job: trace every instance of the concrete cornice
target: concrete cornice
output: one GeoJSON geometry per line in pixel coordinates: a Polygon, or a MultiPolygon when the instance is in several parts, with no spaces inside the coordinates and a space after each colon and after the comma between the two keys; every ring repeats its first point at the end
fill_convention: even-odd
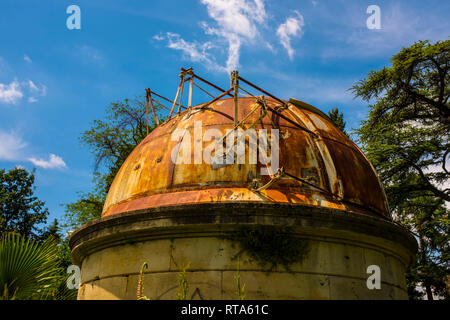
{"type": "Polygon", "coordinates": [[[305,206],[278,204],[267,204],[241,203],[202,204],[162,207],[149,209],[113,215],[92,221],[75,230],[71,235],[69,243],[75,263],[81,265],[82,261],[86,256],[105,248],[125,244],[164,238],[197,237],[225,237],[237,229],[238,225],[280,225],[293,226],[296,234],[299,238],[318,239],[329,241],[346,242],[367,247],[376,247],[380,250],[396,255],[406,266],[411,263],[417,248],[417,242],[410,232],[404,228],[389,221],[364,215],[337,210],[305,206]]]}

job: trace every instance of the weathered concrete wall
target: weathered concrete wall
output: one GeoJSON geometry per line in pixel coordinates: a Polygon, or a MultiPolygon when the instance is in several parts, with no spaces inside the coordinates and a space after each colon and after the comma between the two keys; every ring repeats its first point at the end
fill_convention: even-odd
{"type": "Polygon", "coordinates": [[[411,259],[414,248],[413,240],[400,228],[388,222],[368,217],[339,212],[317,212],[309,209],[289,215],[274,214],[273,207],[271,215],[260,209],[260,215],[234,214],[228,213],[226,224],[220,216],[224,213],[219,210],[204,215],[208,220],[208,224],[198,215],[189,223],[189,218],[173,211],[158,215],[145,213],[119,216],[119,221],[112,218],[91,224],[78,231],[78,236],[72,236],[71,242],[74,258],[82,263],[82,285],[79,291],[79,299],[136,299],[136,293],[139,271],[143,262],[148,262],[149,267],[144,276],[144,294],[151,299],[176,299],[178,287],[177,277],[182,267],[188,264],[187,279],[189,284],[188,297],[195,299],[237,299],[235,279],[237,267],[236,255],[240,250],[239,244],[223,238],[229,231],[237,228],[244,220],[248,224],[278,224],[295,226],[295,236],[301,241],[308,241],[309,249],[304,259],[291,265],[289,273],[282,265],[268,272],[244,253],[240,259],[240,272],[246,299],[406,299],[405,271],[411,259]],[[365,284],[369,276],[366,272],[368,265],[378,265],[381,270],[381,290],[369,290],[365,284]]]}

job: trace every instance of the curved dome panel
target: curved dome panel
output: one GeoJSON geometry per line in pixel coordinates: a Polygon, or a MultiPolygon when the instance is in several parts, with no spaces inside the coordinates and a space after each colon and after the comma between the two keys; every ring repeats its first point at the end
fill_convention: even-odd
{"type": "Polygon", "coordinates": [[[245,163],[215,167],[207,162],[209,156],[201,153],[199,158],[194,152],[199,145],[203,151],[211,146],[213,137],[210,133],[223,136],[234,127],[234,99],[223,99],[205,107],[200,105],[184,111],[153,130],[131,153],[117,174],[106,199],[102,216],[166,206],[190,205],[205,203],[273,203],[321,207],[359,213],[388,218],[388,211],[384,192],[373,167],[358,147],[326,118],[310,110],[288,103],[288,107],[283,107],[275,100],[265,97],[267,105],[281,113],[283,117],[269,111],[265,116],[255,97],[239,98],[239,120],[243,120],[243,129],[267,130],[269,137],[274,129],[279,129],[279,167],[284,169],[285,174],[273,181],[270,175],[261,175],[261,171],[265,166],[258,161],[255,165],[248,161],[251,139],[246,137],[245,163]],[[172,159],[172,154],[182,156],[190,159],[190,163],[175,163],[172,159]],[[180,149],[181,143],[189,148],[180,149]]]}

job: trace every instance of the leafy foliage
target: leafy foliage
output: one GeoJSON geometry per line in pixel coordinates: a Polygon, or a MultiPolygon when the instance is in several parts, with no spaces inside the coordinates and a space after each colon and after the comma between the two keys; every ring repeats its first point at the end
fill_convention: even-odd
{"type": "Polygon", "coordinates": [[[411,297],[417,296],[416,285],[423,285],[428,298],[432,299],[432,290],[436,294],[447,295],[442,288],[450,269],[449,265],[448,244],[450,240],[448,230],[448,210],[444,205],[444,201],[450,201],[450,189],[445,186],[450,180],[448,167],[450,120],[449,89],[450,40],[434,43],[420,41],[402,50],[392,58],[392,66],[369,72],[367,79],[361,80],[352,89],[355,95],[371,103],[369,116],[357,131],[362,147],[377,170],[385,189],[394,219],[408,227],[418,237],[420,246],[417,262],[408,276],[411,297]]]}
{"type": "Polygon", "coordinates": [[[111,104],[107,111],[107,115],[105,120],[95,120],[92,127],[83,133],[81,137],[82,143],[91,149],[95,157],[95,169],[97,170],[103,164],[107,171],[105,178],[104,187],[107,191],[112,183],[113,179],[123,163],[134,148],[138,144],[146,137],[146,126],[145,103],[140,100],[136,99],[131,103],[127,98],[123,102],[119,101],[111,104]]]}
{"type": "Polygon", "coordinates": [[[420,298],[422,293],[418,292],[416,287],[418,283],[422,283],[427,297],[432,297],[433,293],[438,296],[449,298],[446,285],[447,277],[449,273],[450,249],[449,235],[450,233],[450,221],[448,216],[448,212],[444,205],[442,200],[433,199],[429,197],[418,197],[410,202],[406,202],[399,207],[398,214],[402,219],[402,223],[407,226],[412,230],[416,230],[419,236],[420,246],[420,250],[417,255],[417,262],[411,268],[407,275],[409,287],[408,288],[409,293],[412,298],[420,298]]]}
{"type": "Polygon", "coordinates": [[[50,238],[42,243],[28,239],[16,233],[5,233],[0,242],[0,287],[2,290],[2,299],[40,299],[47,298],[55,292],[60,282],[60,274],[61,272],[58,261],[58,249],[55,239],[50,238]]]}
{"type": "Polygon", "coordinates": [[[296,262],[300,262],[304,256],[309,252],[309,243],[305,240],[300,240],[294,236],[292,227],[286,226],[257,225],[255,226],[241,226],[238,230],[234,232],[230,238],[233,242],[238,242],[241,247],[241,251],[237,255],[238,258],[242,252],[246,252],[250,258],[255,260],[263,267],[269,266],[269,271],[275,269],[278,265],[282,265],[286,270],[290,271],[290,265],[296,262]]]}
{"type": "MultiPolygon", "coordinates": [[[[101,183],[97,183],[96,189],[92,192],[83,193],[79,193],[79,200],[73,203],[65,204],[65,212],[64,227],[72,230],[78,227],[87,222],[95,219],[100,217],[102,212],[103,205],[106,196],[106,192],[104,188],[101,183]]],[[[97,173],[93,175],[98,179],[103,178],[97,173]]]]}
{"type": "Polygon", "coordinates": [[[44,202],[39,200],[34,194],[35,187],[34,184],[35,178],[34,173],[30,173],[24,169],[17,168],[9,171],[0,170],[0,234],[8,232],[17,232],[26,237],[38,238],[42,231],[39,227],[40,224],[45,223],[49,213],[44,202]]]}
{"type": "MultiPolygon", "coordinates": [[[[65,208],[66,214],[66,220],[65,227],[74,228],[79,226],[93,219],[100,217],[105,199],[113,180],[123,163],[131,152],[147,135],[146,128],[146,124],[145,103],[140,99],[135,99],[131,101],[125,98],[124,101],[119,101],[112,103],[107,110],[106,118],[103,120],[95,120],[91,128],[85,131],[81,136],[81,143],[91,149],[95,159],[94,176],[95,189],[91,192],[83,193],[79,193],[80,199],[74,203],[66,204],[65,208]]],[[[155,124],[150,116],[149,131],[154,130],[155,124]]],[[[160,115],[158,119],[163,119],[160,115]]]]}
{"type": "Polygon", "coordinates": [[[328,115],[329,117],[336,126],[339,129],[344,133],[347,135],[348,135],[346,131],[345,130],[346,122],[345,124],[343,113],[338,110],[340,109],[336,108],[334,108],[328,112],[328,115]]]}
{"type": "Polygon", "coordinates": [[[358,133],[361,141],[374,165],[378,169],[383,181],[391,180],[391,184],[412,191],[426,191],[446,201],[450,201],[450,189],[443,189],[439,186],[450,178],[446,163],[450,149],[449,133],[450,127],[450,108],[448,100],[450,96],[449,80],[450,54],[450,39],[433,45],[426,41],[418,42],[409,48],[405,48],[392,58],[392,67],[370,72],[367,79],[361,81],[353,87],[355,95],[367,101],[375,100],[375,104],[370,105],[370,112],[368,120],[363,121],[358,133]],[[412,179],[411,173],[418,177],[412,179]],[[433,167],[437,170],[427,170],[433,167]]]}

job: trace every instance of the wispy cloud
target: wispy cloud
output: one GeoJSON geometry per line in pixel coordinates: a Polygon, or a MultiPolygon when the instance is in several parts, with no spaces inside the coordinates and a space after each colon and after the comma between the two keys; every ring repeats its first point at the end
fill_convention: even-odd
{"type": "Polygon", "coordinates": [[[0,160],[12,161],[19,160],[23,157],[24,149],[27,145],[18,134],[14,132],[10,132],[0,131],[0,160]]]}
{"type": "Polygon", "coordinates": [[[0,102],[7,104],[17,104],[25,95],[29,95],[27,102],[36,102],[38,97],[46,96],[47,92],[47,87],[44,85],[36,85],[33,81],[29,80],[20,82],[16,79],[8,84],[4,84],[0,83],[0,102]]]}
{"type": "Polygon", "coordinates": [[[27,83],[31,91],[35,91],[33,92],[39,91],[38,87],[35,85],[33,81],[29,80],[28,79],[27,83]]]}
{"type": "Polygon", "coordinates": [[[208,15],[216,22],[212,27],[205,22],[200,23],[204,29],[206,34],[219,36],[228,43],[228,56],[225,69],[229,71],[237,68],[239,64],[239,52],[243,40],[254,40],[259,34],[257,26],[265,22],[267,15],[264,4],[262,0],[247,1],[243,0],[234,0],[230,1],[224,0],[200,0],[207,8],[208,15]]]}
{"type": "MultiPolygon", "coordinates": [[[[168,48],[174,49],[182,51],[188,59],[194,62],[200,62],[205,63],[207,67],[215,69],[220,69],[221,67],[216,63],[208,52],[213,46],[210,42],[201,43],[195,42],[188,42],[181,38],[179,34],[167,32],[166,34],[168,42],[168,48]]],[[[164,37],[160,35],[160,38],[164,39],[164,37]]]]}
{"type": "Polygon", "coordinates": [[[6,103],[9,104],[15,104],[23,97],[23,93],[20,88],[20,84],[16,79],[11,82],[7,84],[0,83],[0,102],[6,103]]]}
{"type": "Polygon", "coordinates": [[[37,99],[38,95],[40,97],[46,96],[47,92],[47,87],[44,85],[36,85],[33,81],[29,80],[25,82],[25,85],[28,86],[30,93],[31,96],[29,97],[27,101],[30,103],[33,103],[38,101],[37,99]]]}
{"type": "Polygon", "coordinates": [[[296,15],[295,17],[291,17],[287,18],[286,22],[280,25],[277,30],[277,34],[282,45],[286,49],[290,59],[293,60],[294,51],[291,45],[291,37],[296,37],[300,38],[303,34],[302,29],[304,26],[304,19],[302,15],[298,11],[294,11],[296,15]]]}
{"type": "Polygon", "coordinates": [[[49,156],[49,160],[39,159],[32,157],[28,158],[29,161],[35,165],[42,168],[49,169],[61,168],[65,168],[67,167],[65,162],[64,162],[62,158],[54,154],[50,154],[49,156]]]}
{"type": "Polygon", "coordinates": [[[35,157],[28,155],[29,151],[27,149],[28,143],[24,141],[20,135],[16,132],[12,131],[8,132],[4,131],[0,131],[0,161],[30,162],[36,166],[47,169],[66,168],[67,166],[63,159],[61,157],[54,154],[50,154],[48,160],[43,159],[39,159],[35,157]]]}
{"type": "Polygon", "coordinates": [[[32,63],[32,62],[31,58],[27,55],[25,54],[23,58],[26,62],[31,63],[32,63]]]}
{"type": "Polygon", "coordinates": [[[164,36],[160,35],[154,35],[152,38],[155,40],[160,41],[164,40],[165,39],[164,36]]]}
{"type": "MultiPolygon", "coordinates": [[[[208,51],[213,47],[210,41],[202,43],[185,41],[179,34],[167,33],[168,43],[168,47],[173,49],[182,50],[193,61],[206,62],[208,67],[223,71],[230,71],[236,69],[239,65],[240,50],[243,43],[251,42],[259,36],[258,26],[264,25],[267,15],[263,0],[200,0],[206,7],[208,15],[212,20],[210,23],[203,21],[199,23],[205,34],[211,36],[215,37],[214,43],[227,45],[227,58],[225,66],[221,66],[214,61],[208,51]]],[[[152,38],[159,41],[164,40],[161,35],[156,35],[152,38]]],[[[263,41],[267,48],[271,48],[267,43],[263,41]]]]}

